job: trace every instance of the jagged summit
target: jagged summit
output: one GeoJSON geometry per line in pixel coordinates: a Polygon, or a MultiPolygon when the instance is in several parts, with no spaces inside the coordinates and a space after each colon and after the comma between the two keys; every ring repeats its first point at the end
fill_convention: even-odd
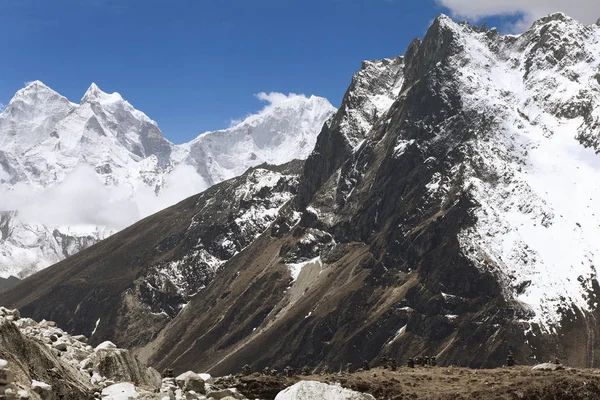
{"type": "Polygon", "coordinates": [[[194,167],[205,178],[208,185],[240,175],[250,167],[265,163],[276,165],[287,162],[293,153],[293,158],[306,159],[314,147],[316,139],[323,125],[336,110],[326,99],[315,96],[308,97],[301,95],[265,95],[265,98],[276,97],[270,105],[260,112],[247,118],[228,129],[204,133],[190,143],[180,146],[178,156],[194,167]]]}
{"type": "MultiPolygon", "coordinates": [[[[325,98],[298,96],[269,106],[264,113],[248,117],[243,125],[234,129],[205,134],[190,143],[177,146],[165,139],[156,122],[135,108],[118,93],[108,94],[92,83],[79,104],[74,104],[38,80],[19,90],[0,116],[0,189],[3,200],[0,204],[0,213],[23,207],[37,209],[25,212],[0,214],[0,225],[7,227],[0,237],[0,276],[16,275],[25,276],[70,255],[143,217],[225,179],[240,175],[249,168],[265,162],[278,164],[308,155],[322,126],[335,110],[325,98]],[[94,204],[94,212],[78,213],[81,227],[73,226],[68,212],[60,211],[61,218],[55,218],[52,208],[42,213],[44,193],[54,199],[64,192],[86,198],[75,187],[95,188],[87,198],[73,205],[74,212],[85,203],[94,204]],[[14,191],[16,187],[27,187],[27,193],[38,193],[41,204],[14,191]],[[88,175],[84,182],[77,182],[84,174],[88,175]],[[66,181],[66,187],[52,189],[66,181]],[[33,232],[34,241],[30,239],[26,232],[33,232]]],[[[61,208],[71,200],[67,197],[46,206],[61,208]]]]}
{"type": "Polygon", "coordinates": [[[93,82],[92,82],[90,86],[85,93],[80,102],[81,104],[95,100],[103,95],[107,94],[103,92],[102,92],[98,86],[93,82]]]}
{"type": "Polygon", "coordinates": [[[33,106],[35,103],[47,101],[50,98],[54,98],[59,97],[66,100],[65,98],[39,80],[35,80],[37,81],[30,82],[23,88],[17,91],[7,106],[7,108],[13,103],[25,102],[33,106]]]}
{"type": "Polygon", "coordinates": [[[28,82],[25,87],[21,90],[27,91],[30,90],[34,90],[47,89],[51,90],[48,86],[41,81],[39,80],[33,80],[35,81],[28,82]]]}
{"type": "MultiPolygon", "coordinates": [[[[85,93],[80,102],[80,104],[97,102],[98,103],[106,103],[126,102],[123,98],[118,92],[114,92],[110,94],[103,91],[94,83],[92,83],[85,93]]],[[[130,108],[133,110],[133,107],[130,108]]]]}

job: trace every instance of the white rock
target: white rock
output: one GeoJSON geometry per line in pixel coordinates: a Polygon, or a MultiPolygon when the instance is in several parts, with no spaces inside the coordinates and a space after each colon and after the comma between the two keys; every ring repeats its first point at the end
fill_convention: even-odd
{"type": "Polygon", "coordinates": [[[551,363],[542,363],[532,367],[532,370],[547,371],[553,371],[560,370],[564,369],[563,365],[551,363]]]}
{"type": "Polygon", "coordinates": [[[113,343],[109,341],[106,341],[96,346],[95,350],[116,349],[117,349],[117,346],[113,343]]]}
{"type": "Polygon", "coordinates": [[[33,380],[31,385],[32,389],[33,390],[37,392],[37,390],[47,391],[51,391],[52,390],[52,386],[46,383],[41,381],[33,380]]]}
{"type": "Polygon", "coordinates": [[[6,368],[8,366],[8,362],[6,360],[0,359],[0,368],[6,368]]]}
{"type": "Polygon", "coordinates": [[[140,395],[132,383],[118,383],[107,387],[102,390],[103,399],[108,400],[127,400],[136,398],[140,395]]]}
{"type": "Polygon", "coordinates": [[[57,342],[53,344],[53,346],[54,348],[60,351],[67,351],[67,344],[64,342],[57,342]]]}
{"type": "Polygon", "coordinates": [[[78,341],[82,343],[87,343],[88,341],[87,337],[83,335],[75,335],[77,336],[73,336],[73,339],[78,341]]]}
{"type": "Polygon", "coordinates": [[[175,378],[175,381],[178,386],[185,391],[189,391],[191,390],[196,391],[202,393],[205,391],[205,385],[204,381],[200,375],[192,371],[188,371],[181,374],[175,378]]]}
{"type": "Polygon", "coordinates": [[[94,372],[91,378],[91,383],[94,385],[98,385],[106,379],[100,375],[96,372],[94,372]]]}
{"type": "Polygon", "coordinates": [[[372,395],[357,392],[334,385],[313,381],[301,381],[281,392],[275,397],[275,400],[313,400],[317,399],[338,400],[376,400],[372,395]]]}

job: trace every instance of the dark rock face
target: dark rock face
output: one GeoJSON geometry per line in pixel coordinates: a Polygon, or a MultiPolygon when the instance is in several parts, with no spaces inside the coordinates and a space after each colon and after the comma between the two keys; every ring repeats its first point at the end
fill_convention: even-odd
{"type": "MultiPolygon", "coordinates": [[[[592,340],[596,333],[593,316],[584,314],[565,322],[564,331],[578,332],[578,341],[556,340],[556,336],[546,334],[534,323],[521,323],[528,320],[531,312],[508,295],[493,266],[484,269],[467,256],[459,235],[478,221],[473,212],[480,205],[466,183],[473,175],[487,183],[500,180],[497,172],[480,164],[474,143],[495,136],[501,122],[494,115],[467,108],[460,70],[455,69],[466,44],[461,32],[446,16],[435,21],[423,40],[413,41],[404,59],[403,85],[396,100],[384,114],[370,121],[373,127],[352,146],[342,122],[352,105],[352,87],[337,115],[323,128],[313,155],[307,160],[296,205],[301,221],[288,232],[273,228],[270,238],[264,235],[237,257],[229,261],[207,290],[192,300],[189,309],[178,315],[160,335],[155,346],[160,348],[150,359],[156,364],[186,369],[197,365],[218,374],[237,370],[247,363],[258,369],[265,367],[342,365],[389,356],[405,359],[414,355],[436,355],[440,363],[477,367],[502,365],[512,348],[519,364],[550,356],[557,349],[577,365],[596,365],[592,350],[575,349],[573,343],[592,340]],[[280,278],[286,264],[305,262],[318,255],[324,263],[317,279],[301,275],[291,283],[280,278]],[[428,189],[437,176],[448,177],[443,194],[428,189]],[[276,264],[263,253],[275,254],[276,249],[281,260],[276,264]],[[531,346],[523,342],[524,331],[531,330],[526,339],[537,343],[531,346]],[[271,283],[267,297],[264,286],[265,273],[271,283]],[[201,318],[193,310],[211,310],[201,318]],[[203,354],[200,362],[193,355],[203,354]]],[[[490,49],[500,48],[500,38],[492,31],[484,33],[490,49]]],[[[541,24],[568,21],[553,17],[541,24]]],[[[534,58],[539,48],[527,45],[534,58]]],[[[523,41],[536,42],[544,39],[523,37],[523,41]]],[[[277,226],[288,226],[283,215],[277,226]]]]}
{"type": "Polygon", "coordinates": [[[93,389],[88,380],[79,371],[60,361],[54,353],[42,343],[23,336],[15,324],[2,322],[0,326],[0,359],[6,359],[13,367],[17,382],[29,387],[33,379],[45,382],[52,386],[54,396],[67,400],[79,400],[93,397],[93,389]]]}
{"type": "Polygon", "coordinates": [[[374,123],[381,117],[379,107],[373,103],[373,96],[384,96],[393,99],[403,80],[404,57],[397,58],[363,62],[361,70],[354,75],[350,86],[344,96],[340,109],[324,127],[317,140],[315,148],[305,163],[305,168],[301,183],[301,188],[297,201],[301,207],[306,205],[314,193],[352,154],[354,149],[365,137],[374,123]]]}
{"type": "Polygon", "coordinates": [[[147,387],[160,387],[160,374],[154,370],[147,368],[140,363],[130,351],[121,349],[104,349],[95,351],[93,371],[97,371],[100,375],[116,382],[133,382],[137,385],[147,387]]]}

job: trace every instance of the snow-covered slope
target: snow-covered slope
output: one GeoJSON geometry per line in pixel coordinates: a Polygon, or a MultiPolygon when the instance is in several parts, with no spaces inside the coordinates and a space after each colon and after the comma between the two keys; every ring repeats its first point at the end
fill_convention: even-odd
{"type": "MultiPolygon", "coordinates": [[[[516,299],[532,311],[531,318],[545,326],[559,323],[562,311],[574,305],[583,310],[596,308],[589,296],[600,260],[598,241],[600,234],[600,151],[598,126],[600,115],[600,26],[584,26],[562,14],[555,14],[536,22],[528,32],[518,37],[500,37],[494,32],[477,32],[446,19],[447,29],[455,30],[459,45],[464,46],[464,53],[452,59],[452,66],[461,70],[459,85],[465,111],[487,115],[487,132],[479,132],[478,140],[470,141],[465,149],[469,159],[455,168],[456,173],[463,167],[464,188],[471,193],[478,204],[476,211],[477,223],[461,232],[460,239],[464,252],[482,268],[492,268],[502,281],[507,297],[516,299]]],[[[437,177],[431,186],[438,192],[444,190],[444,180],[452,177],[437,177]]]]}
{"type": "Polygon", "coordinates": [[[264,163],[280,165],[290,161],[290,157],[306,159],[314,147],[317,136],[326,120],[331,117],[335,109],[326,99],[313,96],[307,99],[303,96],[291,95],[280,99],[257,115],[250,116],[238,124],[228,129],[204,133],[191,142],[179,147],[177,157],[185,164],[193,165],[209,186],[210,185],[240,175],[249,168],[264,163]]]}
{"type": "Polygon", "coordinates": [[[308,155],[322,126],[336,109],[325,99],[313,96],[269,94],[263,97],[272,103],[230,129],[205,133],[190,143],[176,146],[164,138],[156,123],[121,97],[118,93],[108,94],[92,84],[78,104],[72,103],[39,81],[35,81],[18,91],[0,116],[0,211],[4,211],[0,239],[0,276],[18,275],[24,276],[71,255],[146,216],[226,179],[239,175],[249,168],[265,162],[278,164],[308,155]]]}

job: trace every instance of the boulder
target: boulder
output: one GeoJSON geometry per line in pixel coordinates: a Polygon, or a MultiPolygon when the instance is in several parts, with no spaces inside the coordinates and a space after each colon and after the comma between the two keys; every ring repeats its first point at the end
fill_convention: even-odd
{"type": "Polygon", "coordinates": [[[102,350],[117,349],[117,346],[113,343],[109,341],[106,341],[96,346],[95,350],[102,350]]]}
{"type": "Polygon", "coordinates": [[[108,386],[102,390],[102,394],[103,398],[112,399],[125,399],[136,398],[140,395],[133,384],[128,382],[123,383],[119,383],[108,386]]]}
{"type": "Polygon", "coordinates": [[[137,385],[155,388],[159,388],[161,383],[160,376],[154,369],[144,367],[132,353],[127,350],[121,349],[114,349],[110,347],[107,349],[100,349],[96,348],[94,355],[92,356],[93,364],[93,370],[98,372],[102,376],[117,382],[132,382],[137,385]]]}
{"type": "Polygon", "coordinates": [[[546,371],[550,371],[563,370],[564,368],[562,365],[553,363],[542,363],[532,367],[532,370],[546,371]]]}
{"type": "Polygon", "coordinates": [[[40,328],[44,329],[49,328],[53,328],[57,326],[56,322],[52,321],[43,320],[38,324],[40,328]]]}
{"type": "Polygon", "coordinates": [[[301,381],[280,392],[275,398],[275,400],[312,400],[316,399],[339,400],[376,400],[372,395],[357,392],[334,385],[313,381],[301,381]]]}
{"type": "Polygon", "coordinates": [[[185,400],[208,400],[208,398],[194,391],[190,391],[185,393],[185,400]]]}
{"type": "Polygon", "coordinates": [[[82,343],[87,343],[88,341],[87,337],[83,335],[75,335],[77,336],[73,336],[73,340],[74,339],[82,343]]]}
{"type": "MultiPolygon", "coordinates": [[[[89,375],[83,373],[71,365],[66,352],[60,357],[55,356],[55,352],[61,354],[61,352],[44,343],[42,335],[45,329],[39,328],[26,332],[19,330],[16,323],[0,319],[0,358],[8,361],[11,370],[14,374],[15,385],[21,388],[29,388],[33,380],[42,381],[51,385],[54,398],[73,399],[87,399],[91,397],[92,391],[89,375]]],[[[30,398],[39,399],[40,397],[36,392],[30,392],[30,398]]],[[[14,396],[19,391],[12,388],[14,396]]]]}
{"type": "Polygon", "coordinates": [[[39,396],[42,400],[48,400],[52,399],[52,386],[44,382],[33,380],[31,386],[32,391],[38,394],[39,396]]]}
{"type": "Polygon", "coordinates": [[[205,383],[203,378],[198,374],[192,371],[188,371],[180,375],[175,378],[175,381],[178,387],[185,391],[194,391],[200,393],[205,393],[205,383]]]}
{"type": "Polygon", "coordinates": [[[64,342],[57,342],[53,344],[53,347],[58,350],[63,352],[67,351],[67,344],[64,342]]]}
{"type": "Polygon", "coordinates": [[[0,317],[12,317],[12,320],[15,321],[20,319],[20,314],[19,310],[15,309],[8,309],[4,307],[0,307],[0,317]]]}

